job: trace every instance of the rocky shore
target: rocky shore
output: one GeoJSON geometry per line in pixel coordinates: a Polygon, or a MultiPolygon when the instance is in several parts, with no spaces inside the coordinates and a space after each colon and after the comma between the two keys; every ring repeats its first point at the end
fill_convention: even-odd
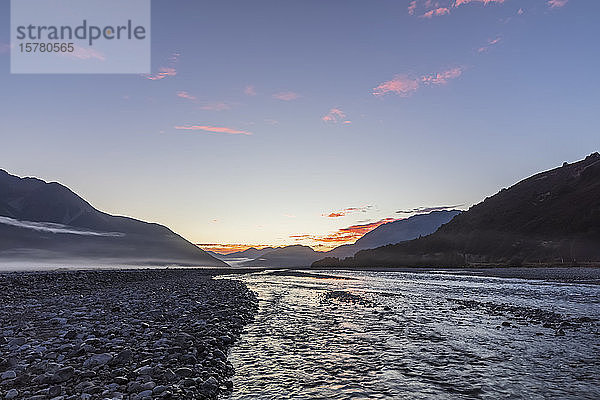
{"type": "Polygon", "coordinates": [[[212,399],[232,388],[233,367],[227,359],[228,349],[240,335],[245,324],[252,319],[257,309],[257,298],[242,282],[226,279],[214,280],[208,272],[200,270],[161,270],[83,271],[0,274],[0,399],[140,399],[163,398],[212,399]]]}

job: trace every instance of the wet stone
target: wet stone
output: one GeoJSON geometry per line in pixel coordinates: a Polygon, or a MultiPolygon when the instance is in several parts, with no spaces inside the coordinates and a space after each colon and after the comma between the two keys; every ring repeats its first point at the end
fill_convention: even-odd
{"type": "Polygon", "coordinates": [[[126,399],[163,398],[216,399],[233,373],[232,368],[224,368],[228,348],[240,337],[244,325],[253,319],[257,309],[256,296],[241,282],[228,279],[213,279],[208,272],[200,270],[151,270],[42,272],[0,273],[0,322],[0,397],[5,398],[38,398],[62,400],[87,399],[126,399]],[[216,390],[208,392],[202,385],[208,376],[214,378],[216,390]]]}

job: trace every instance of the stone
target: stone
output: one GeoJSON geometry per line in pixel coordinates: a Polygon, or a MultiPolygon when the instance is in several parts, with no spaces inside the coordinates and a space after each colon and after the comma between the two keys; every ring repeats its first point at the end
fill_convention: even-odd
{"type": "Polygon", "coordinates": [[[176,375],[178,376],[185,377],[189,377],[193,375],[193,371],[190,368],[184,367],[180,368],[178,368],[175,372],[176,375]]]}
{"type": "Polygon", "coordinates": [[[21,346],[25,344],[26,343],[26,339],[21,337],[13,339],[8,343],[9,347],[16,346],[21,346]]]}
{"type": "Polygon", "coordinates": [[[160,385],[156,386],[152,389],[153,395],[159,395],[168,390],[169,388],[168,386],[160,385]]]}
{"type": "Polygon", "coordinates": [[[142,398],[151,397],[153,393],[152,390],[147,390],[143,391],[138,394],[138,398],[142,398]]]}
{"type": "Polygon", "coordinates": [[[57,371],[53,374],[51,378],[52,382],[59,383],[65,382],[66,381],[72,378],[75,372],[74,368],[70,366],[69,366],[62,368],[57,371]]]}
{"type": "Polygon", "coordinates": [[[77,332],[74,330],[70,330],[63,336],[65,339],[70,340],[75,339],[77,335],[77,332]]]}
{"type": "Polygon", "coordinates": [[[54,386],[50,387],[48,392],[49,396],[54,397],[59,396],[62,392],[62,387],[59,385],[54,386]]]}
{"type": "Polygon", "coordinates": [[[122,365],[127,363],[131,360],[133,356],[133,352],[129,349],[125,349],[117,354],[111,362],[111,365],[122,365]]]}
{"type": "Polygon", "coordinates": [[[135,374],[140,375],[152,375],[153,371],[153,368],[150,366],[144,366],[134,370],[134,372],[135,374]]]}
{"type": "Polygon", "coordinates": [[[156,383],[152,381],[150,381],[143,384],[142,385],[142,389],[145,390],[153,390],[156,385],[156,383]]]}
{"type": "Polygon", "coordinates": [[[1,379],[4,380],[12,379],[16,378],[16,372],[11,370],[10,370],[3,373],[2,372],[1,379]]]}
{"type": "Polygon", "coordinates": [[[125,385],[129,382],[127,378],[126,377],[118,376],[114,378],[114,380],[117,384],[121,385],[125,385]]]}
{"type": "Polygon", "coordinates": [[[214,280],[203,270],[157,270],[132,271],[85,271],[18,273],[5,280],[0,279],[0,322],[0,398],[69,400],[86,399],[119,399],[214,398],[219,391],[219,384],[232,375],[233,368],[226,358],[228,349],[257,311],[258,301],[242,282],[231,280],[214,280]]]}
{"type": "Polygon", "coordinates": [[[164,376],[165,380],[170,381],[176,380],[177,376],[171,369],[167,369],[164,373],[164,376]]]}
{"type": "Polygon", "coordinates": [[[142,391],[142,386],[139,382],[135,381],[129,382],[127,389],[128,393],[136,393],[142,391]]]}
{"type": "Polygon", "coordinates": [[[83,364],[84,369],[85,368],[90,368],[90,369],[98,367],[105,365],[112,360],[113,356],[109,354],[105,353],[102,354],[96,354],[87,359],[83,364]]]}

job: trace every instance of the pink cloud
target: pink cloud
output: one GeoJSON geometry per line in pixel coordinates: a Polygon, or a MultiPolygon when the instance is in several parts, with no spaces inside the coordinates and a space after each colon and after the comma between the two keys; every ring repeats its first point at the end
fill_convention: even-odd
{"type": "Polygon", "coordinates": [[[550,8],[560,8],[564,6],[568,3],[568,0],[548,0],[547,3],[550,8]]]}
{"type": "Polygon", "coordinates": [[[218,111],[222,111],[227,110],[231,108],[228,103],[220,102],[213,102],[211,103],[207,103],[199,108],[203,109],[201,110],[218,111]]]}
{"type": "Polygon", "coordinates": [[[447,84],[449,80],[457,78],[462,75],[463,69],[459,67],[457,67],[442,72],[424,76],[421,79],[422,82],[426,84],[441,85],[447,84]]]}
{"type": "Polygon", "coordinates": [[[408,10],[409,15],[414,15],[417,7],[417,2],[418,1],[414,0],[409,3],[408,10]]]}
{"type": "Polygon", "coordinates": [[[427,12],[420,17],[425,18],[431,18],[434,16],[439,16],[446,15],[450,13],[450,9],[449,9],[445,7],[440,7],[435,9],[434,9],[427,12]]]}
{"type": "Polygon", "coordinates": [[[249,96],[254,96],[257,94],[253,85],[249,85],[245,87],[244,93],[249,96]]]}
{"type": "Polygon", "coordinates": [[[178,130],[204,131],[206,132],[213,133],[238,134],[247,135],[252,135],[251,132],[224,127],[207,126],[193,125],[188,126],[175,126],[174,128],[178,130]]]}
{"type": "Polygon", "coordinates": [[[484,5],[496,3],[500,4],[504,3],[505,0],[456,0],[453,6],[454,7],[458,7],[464,4],[475,3],[483,3],[484,5]]]}
{"type": "Polygon", "coordinates": [[[488,40],[487,44],[486,45],[479,48],[478,51],[479,53],[486,52],[490,47],[495,45],[499,43],[501,40],[501,38],[500,37],[496,37],[498,38],[488,40]]]}
{"type": "MultiPolygon", "coordinates": [[[[503,4],[506,0],[447,0],[443,1],[425,0],[414,0],[409,3],[408,10],[409,15],[415,15],[418,9],[422,9],[425,12],[419,16],[422,18],[431,18],[437,16],[447,15],[451,13],[452,9],[465,5],[473,3],[479,3],[484,5],[493,4],[503,4]]],[[[556,1],[560,2],[569,0],[546,0],[549,1],[556,1]]]]}
{"type": "Polygon", "coordinates": [[[329,213],[322,214],[321,216],[331,218],[336,218],[343,217],[347,215],[360,212],[365,213],[373,208],[373,206],[371,205],[365,205],[367,206],[359,207],[352,207],[346,208],[342,210],[329,212],[329,213]]]}
{"type": "Polygon", "coordinates": [[[151,80],[161,80],[170,77],[177,76],[177,71],[175,65],[177,64],[180,53],[174,53],[168,58],[168,67],[160,67],[157,73],[153,74],[149,74],[141,75],[145,78],[151,80]]]}
{"type": "Polygon", "coordinates": [[[408,77],[404,75],[398,75],[392,80],[384,82],[375,88],[373,90],[372,95],[379,96],[392,93],[405,97],[409,97],[420,88],[421,84],[428,85],[443,85],[447,84],[449,80],[457,78],[462,75],[463,69],[464,68],[458,67],[441,72],[422,76],[417,79],[408,77]]]}
{"type": "Polygon", "coordinates": [[[337,108],[332,108],[328,113],[321,118],[324,122],[338,123],[339,122],[349,123],[350,122],[346,120],[346,114],[341,110],[337,108]]]}
{"type": "Polygon", "coordinates": [[[373,95],[377,96],[381,96],[390,93],[394,93],[404,97],[407,97],[413,94],[419,87],[419,80],[410,78],[406,76],[402,75],[398,75],[393,79],[382,83],[373,89],[373,95]]]}
{"type": "Polygon", "coordinates": [[[339,229],[326,235],[312,235],[308,234],[292,235],[288,237],[297,241],[310,241],[320,243],[326,243],[338,245],[339,244],[352,243],[370,231],[386,223],[397,221],[400,219],[392,218],[386,218],[377,221],[364,224],[358,224],[339,229]]]}
{"type": "Polygon", "coordinates": [[[281,92],[273,94],[273,98],[284,101],[291,101],[296,99],[300,97],[297,93],[289,91],[285,92],[281,92]]]}
{"type": "Polygon", "coordinates": [[[177,74],[176,70],[175,68],[165,67],[161,67],[160,69],[159,67],[159,72],[154,74],[145,75],[146,78],[150,80],[160,80],[169,77],[176,76],[177,74]]]}
{"type": "Polygon", "coordinates": [[[196,101],[197,99],[196,97],[192,95],[188,92],[184,91],[179,91],[178,93],[177,91],[177,96],[181,98],[187,99],[192,101],[196,101]]]}

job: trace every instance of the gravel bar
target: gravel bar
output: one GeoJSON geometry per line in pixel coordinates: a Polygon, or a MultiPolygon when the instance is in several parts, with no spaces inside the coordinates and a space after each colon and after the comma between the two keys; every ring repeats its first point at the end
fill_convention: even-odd
{"type": "Polygon", "coordinates": [[[154,269],[150,270],[130,270],[0,273],[0,399],[143,399],[160,398],[213,399],[232,389],[233,367],[227,359],[228,350],[239,337],[245,324],[252,320],[258,308],[256,296],[241,282],[228,279],[212,279],[210,272],[199,270],[154,269]]]}

